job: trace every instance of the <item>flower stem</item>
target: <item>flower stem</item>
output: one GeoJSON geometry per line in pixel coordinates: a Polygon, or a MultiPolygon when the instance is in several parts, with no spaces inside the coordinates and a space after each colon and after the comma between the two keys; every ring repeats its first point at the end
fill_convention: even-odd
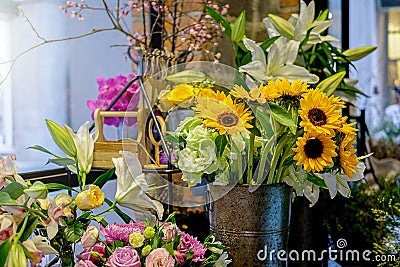
{"type": "Polygon", "coordinates": [[[250,133],[249,147],[248,156],[248,162],[247,177],[248,178],[243,181],[244,184],[249,184],[252,179],[253,167],[254,149],[255,134],[254,133],[250,133]]]}

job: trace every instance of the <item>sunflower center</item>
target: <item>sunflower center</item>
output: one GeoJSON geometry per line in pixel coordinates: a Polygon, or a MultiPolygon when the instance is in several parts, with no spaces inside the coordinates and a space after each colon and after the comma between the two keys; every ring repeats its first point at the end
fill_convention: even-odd
{"type": "Polygon", "coordinates": [[[239,118],[237,114],[229,112],[225,112],[218,115],[217,120],[218,123],[223,126],[228,127],[236,126],[238,124],[239,120],[239,118]]]}
{"type": "Polygon", "coordinates": [[[308,117],[312,124],[316,126],[321,126],[326,124],[327,122],[327,117],[325,113],[320,109],[316,108],[312,108],[314,109],[310,109],[308,113],[308,117]]]}
{"type": "Polygon", "coordinates": [[[313,139],[309,139],[306,143],[304,147],[304,151],[307,157],[310,158],[315,159],[321,156],[324,148],[323,144],[320,139],[314,138],[313,139]]]}

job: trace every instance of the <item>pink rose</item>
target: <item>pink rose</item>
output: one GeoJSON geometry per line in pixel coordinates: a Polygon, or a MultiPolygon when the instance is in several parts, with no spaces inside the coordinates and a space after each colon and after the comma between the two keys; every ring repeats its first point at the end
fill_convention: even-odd
{"type": "Polygon", "coordinates": [[[93,247],[85,248],[83,252],[77,255],[77,258],[84,261],[86,260],[91,261],[94,263],[96,263],[100,262],[100,258],[92,255],[91,252],[96,252],[97,255],[101,257],[105,257],[106,255],[105,245],[104,244],[99,242],[100,243],[95,244],[93,247]]]}
{"type": "Polygon", "coordinates": [[[129,246],[124,246],[126,247],[118,247],[114,252],[109,258],[106,264],[107,266],[114,267],[141,267],[140,257],[139,256],[137,252],[133,247],[129,246]]]}
{"type": "Polygon", "coordinates": [[[81,262],[80,260],[76,266],[77,267],[97,267],[92,261],[88,260],[81,260],[81,262]]]}
{"type": "Polygon", "coordinates": [[[152,251],[146,258],[146,267],[174,267],[175,263],[175,261],[169,253],[165,248],[157,248],[152,251]]]}

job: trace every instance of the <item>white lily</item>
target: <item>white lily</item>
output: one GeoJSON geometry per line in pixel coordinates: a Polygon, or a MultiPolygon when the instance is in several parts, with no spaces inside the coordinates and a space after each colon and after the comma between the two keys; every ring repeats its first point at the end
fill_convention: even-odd
{"type": "Polygon", "coordinates": [[[252,54],[252,61],[249,63],[240,67],[239,71],[247,73],[254,78],[260,83],[265,83],[269,80],[281,79],[285,78],[291,82],[300,79],[312,84],[318,82],[319,78],[315,75],[310,73],[306,68],[300,66],[294,65],[294,63],[298,54],[299,43],[292,40],[287,41],[282,38],[280,38],[271,45],[268,51],[268,56],[266,59],[263,49],[253,40],[246,38],[242,41],[246,47],[252,54]]]}
{"type": "Polygon", "coordinates": [[[151,223],[155,221],[155,216],[150,212],[154,210],[157,214],[159,219],[161,219],[163,214],[163,207],[160,202],[150,199],[150,197],[146,195],[146,190],[148,189],[148,185],[142,172],[141,164],[135,155],[128,151],[120,151],[121,157],[112,159],[116,169],[115,171],[117,178],[117,189],[115,197],[117,203],[120,205],[142,213],[148,218],[149,218],[151,223]]]}
{"type": "MultiPolygon", "coordinates": [[[[89,132],[89,121],[83,123],[75,134],[70,127],[66,126],[72,137],[76,147],[77,152],[76,159],[78,160],[79,174],[83,173],[88,174],[91,170],[93,159],[94,141],[93,137],[89,132]]],[[[76,167],[69,165],[68,167],[72,172],[77,173],[76,167]]]]}
{"type": "Polygon", "coordinates": [[[288,21],[282,18],[272,14],[268,17],[263,20],[266,24],[268,33],[270,37],[276,36],[280,34],[291,40],[301,43],[305,38],[307,36],[307,32],[311,29],[310,35],[305,47],[306,51],[311,45],[325,41],[340,41],[336,38],[328,35],[321,35],[333,22],[333,20],[314,20],[315,14],[315,4],[312,0],[308,6],[304,1],[300,1],[300,10],[299,14],[292,14],[288,21]]]}
{"type": "Polygon", "coordinates": [[[328,188],[330,195],[332,199],[336,196],[337,192],[339,192],[345,197],[349,197],[351,192],[348,182],[351,182],[360,180],[364,178],[364,176],[365,164],[360,162],[356,167],[355,169],[356,171],[351,178],[344,174],[332,174],[328,173],[322,174],[317,174],[322,178],[323,178],[328,188]]]}

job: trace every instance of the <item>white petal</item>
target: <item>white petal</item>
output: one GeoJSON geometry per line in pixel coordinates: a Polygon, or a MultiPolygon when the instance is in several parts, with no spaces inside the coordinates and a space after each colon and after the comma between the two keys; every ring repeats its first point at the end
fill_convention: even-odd
{"type": "Polygon", "coordinates": [[[247,64],[240,67],[239,70],[240,72],[244,72],[248,74],[256,79],[261,81],[265,81],[271,78],[266,68],[265,61],[264,63],[259,61],[251,61],[251,62],[247,64]]]}
{"type": "Polygon", "coordinates": [[[260,46],[254,41],[250,39],[246,38],[243,41],[243,42],[245,46],[252,54],[252,60],[255,61],[260,61],[265,63],[266,61],[265,55],[264,52],[260,46]]]}
{"type": "Polygon", "coordinates": [[[332,199],[336,196],[337,192],[337,184],[336,175],[335,175],[328,173],[324,173],[326,174],[322,174],[322,176],[324,180],[326,185],[327,185],[330,195],[332,199]]]}
{"type": "Polygon", "coordinates": [[[270,75],[274,77],[274,79],[281,79],[285,78],[289,80],[288,81],[292,82],[298,79],[301,79],[311,84],[317,83],[319,79],[316,75],[310,73],[304,68],[299,66],[293,65],[287,65],[273,71],[270,75]]]}

